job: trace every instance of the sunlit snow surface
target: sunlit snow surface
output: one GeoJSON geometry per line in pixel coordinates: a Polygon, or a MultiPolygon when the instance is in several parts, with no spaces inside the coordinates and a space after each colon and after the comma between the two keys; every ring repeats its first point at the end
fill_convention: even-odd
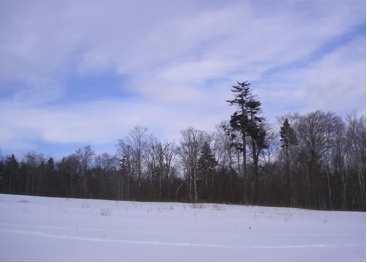
{"type": "Polygon", "coordinates": [[[233,205],[203,204],[194,205],[179,203],[151,203],[38,197],[11,195],[0,195],[0,261],[7,261],[366,261],[366,212],[333,212],[296,209],[233,205]]]}

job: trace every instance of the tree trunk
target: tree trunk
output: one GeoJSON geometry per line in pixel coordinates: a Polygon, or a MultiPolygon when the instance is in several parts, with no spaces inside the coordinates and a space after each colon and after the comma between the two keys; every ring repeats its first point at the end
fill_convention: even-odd
{"type": "Polygon", "coordinates": [[[196,155],[195,158],[195,160],[193,169],[194,171],[194,192],[195,202],[198,202],[197,188],[196,177],[196,161],[197,163],[196,159],[196,155]]]}
{"type": "Polygon", "coordinates": [[[326,168],[326,172],[328,184],[329,196],[330,209],[332,209],[333,208],[332,203],[331,187],[330,182],[329,169],[328,165],[326,168]]]}
{"type": "Polygon", "coordinates": [[[243,178],[244,191],[243,194],[243,200],[244,204],[248,204],[247,195],[247,182],[248,176],[247,171],[247,167],[246,162],[247,164],[246,155],[246,137],[244,132],[243,135],[243,173],[244,171],[243,178]]]}
{"type": "Polygon", "coordinates": [[[258,156],[256,150],[256,144],[254,139],[252,139],[252,150],[254,165],[255,184],[255,188],[256,200],[257,204],[260,204],[261,202],[260,190],[259,183],[258,165],[258,156]]]}

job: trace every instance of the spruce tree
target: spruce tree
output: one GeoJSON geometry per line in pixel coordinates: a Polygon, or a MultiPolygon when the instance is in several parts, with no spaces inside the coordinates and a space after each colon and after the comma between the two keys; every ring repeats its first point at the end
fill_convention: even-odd
{"type": "Polygon", "coordinates": [[[52,157],[50,157],[47,162],[46,167],[46,186],[45,188],[47,192],[47,194],[53,196],[55,193],[57,189],[57,180],[56,176],[55,165],[54,161],[52,157]]]}
{"type": "Polygon", "coordinates": [[[202,147],[201,149],[201,153],[198,162],[197,168],[200,173],[207,173],[212,170],[213,170],[216,165],[217,165],[217,161],[216,161],[214,156],[212,153],[210,146],[208,142],[204,142],[202,147]]]}
{"type": "Polygon", "coordinates": [[[280,132],[281,140],[283,143],[281,147],[285,147],[286,149],[290,146],[288,145],[295,145],[297,144],[297,140],[294,129],[290,126],[288,119],[287,117],[284,122],[280,132]]]}
{"type": "Polygon", "coordinates": [[[280,132],[281,140],[280,140],[282,143],[281,147],[285,149],[286,161],[286,172],[288,176],[289,180],[290,203],[291,208],[293,203],[292,186],[292,172],[290,168],[289,159],[289,154],[290,146],[293,145],[297,145],[297,140],[296,135],[294,130],[290,125],[288,119],[286,118],[284,122],[280,132]]]}
{"type": "Polygon", "coordinates": [[[260,202],[259,176],[258,171],[258,158],[262,149],[267,148],[265,141],[266,133],[261,124],[266,119],[258,115],[261,113],[261,104],[252,93],[251,84],[247,81],[241,83],[237,82],[239,86],[233,86],[232,92],[234,92],[235,99],[226,101],[230,103],[230,106],[237,105],[237,110],[232,114],[230,122],[232,129],[239,131],[242,136],[242,144],[237,145],[237,149],[241,150],[243,154],[243,169],[244,177],[243,175],[244,191],[244,202],[247,202],[246,191],[248,187],[248,171],[246,165],[247,161],[246,152],[246,137],[250,137],[251,141],[252,155],[254,163],[254,171],[256,182],[256,186],[258,202],[260,202]]]}
{"type": "Polygon", "coordinates": [[[250,85],[252,84],[247,81],[241,83],[237,82],[239,86],[233,86],[232,93],[233,91],[235,99],[231,100],[227,100],[231,106],[236,105],[237,109],[231,116],[230,122],[231,128],[240,132],[242,136],[242,143],[236,146],[238,150],[242,151],[243,155],[243,173],[244,195],[244,202],[247,203],[247,198],[246,193],[247,187],[248,173],[246,163],[246,137],[248,134],[248,130],[250,125],[249,120],[249,112],[247,107],[247,103],[252,97],[250,85]]]}
{"type": "Polygon", "coordinates": [[[262,124],[265,120],[265,118],[258,115],[262,112],[261,107],[261,102],[255,99],[255,96],[252,96],[246,104],[248,108],[249,114],[249,125],[248,132],[251,138],[251,143],[253,162],[254,167],[255,185],[256,186],[255,191],[258,205],[261,203],[261,194],[260,187],[258,166],[259,160],[259,156],[262,150],[268,147],[265,141],[266,136],[266,132],[262,124]]]}
{"type": "MultiPolygon", "coordinates": [[[[201,149],[201,153],[198,162],[197,166],[198,176],[198,180],[201,180],[200,179],[204,182],[206,190],[206,196],[209,197],[209,188],[210,180],[209,176],[211,175],[211,193],[214,193],[213,192],[214,181],[213,180],[213,173],[214,169],[217,164],[217,160],[216,162],[214,155],[212,153],[210,146],[208,142],[204,142],[204,143],[201,149]]],[[[212,198],[212,194],[211,195],[212,198]]]]}

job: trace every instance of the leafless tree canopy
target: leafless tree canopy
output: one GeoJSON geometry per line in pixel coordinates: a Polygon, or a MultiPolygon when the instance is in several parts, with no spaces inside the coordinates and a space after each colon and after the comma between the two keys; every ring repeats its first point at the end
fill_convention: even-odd
{"type": "Polygon", "coordinates": [[[0,156],[0,189],[2,193],[98,199],[154,201],[207,202],[297,207],[319,209],[348,210],[366,210],[366,118],[353,113],[343,117],[331,112],[315,111],[305,114],[291,113],[278,117],[276,123],[261,122],[261,127],[266,133],[264,141],[267,147],[259,147],[253,152],[254,142],[250,136],[245,138],[245,147],[240,132],[232,129],[229,121],[224,121],[217,125],[217,131],[212,134],[192,127],[182,130],[178,143],[164,141],[147,134],[148,129],[140,126],[133,128],[129,134],[119,139],[114,154],[104,153],[97,156],[91,146],[87,146],[59,160],[48,157],[41,153],[28,152],[20,162],[13,156],[0,156]],[[244,158],[243,147],[247,149],[244,158]],[[246,179],[243,171],[247,173],[246,179]]]}

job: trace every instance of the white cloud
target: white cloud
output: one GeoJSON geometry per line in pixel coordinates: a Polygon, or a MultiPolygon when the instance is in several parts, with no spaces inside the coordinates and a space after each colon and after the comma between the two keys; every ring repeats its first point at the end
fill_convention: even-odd
{"type": "Polygon", "coordinates": [[[365,44],[365,39],[360,37],[324,58],[320,63],[309,69],[307,85],[304,91],[304,97],[311,107],[325,109],[340,112],[350,111],[354,109],[361,109],[365,108],[366,99],[366,72],[365,59],[366,55],[365,50],[361,50],[360,47],[365,44]]]}
{"type": "Polygon", "coordinates": [[[357,36],[354,40],[342,46],[306,65],[290,68],[277,73],[272,76],[272,86],[266,82],[261,84],[261,95],[265,100],[263,103],[270,116],[281,115],[284,111],[297,110],[303,113],[318,109],[328,111],[333,111],[343,115],[351,112],[355,109],[361,114],[365,114],[366,100],[366,78],[365,55],[365,39],[357,36]]]}

